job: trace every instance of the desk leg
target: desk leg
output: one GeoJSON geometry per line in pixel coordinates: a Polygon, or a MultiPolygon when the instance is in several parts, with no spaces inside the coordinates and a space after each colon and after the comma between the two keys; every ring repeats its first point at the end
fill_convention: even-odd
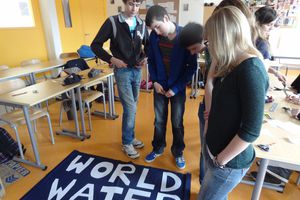
{"type": "Polygon", "coordinates": [[[192,77],[191,90],[190,98],[193,98],[195,93],[194,89],[195,75],[195,73],[192,77]]]}
{"type": "MultiPolygon", "coordinates": [[[[113,75],[112,75],[108,77],[107,76],[108,89],[108,93],[109,103],[108,101],[109,109],[109,114],[107,116],[108,119],[114,119],[118,118],[118,115],[115,114],[114,96],[114,90],[113,79],[113,75]]],[[[103,112],[95,111],[94,110],[93,115],[102,116],[104,116],[104,113],[103,112]]]]}
{"type": "Polygon", "coordinates": [[[23,110],[25,118],[25,119],[27,126],[30,138],[33,151],[35,158],[35,163],[33,162],[21,159],[17,160],[23,162],[32,166],[40,168],[43,170],[46,170],[47,168],[48,167],[42,164],[41,163],[40,158],[34,133],[30,120],[29,111],[28,112],[28,107],[24,106],[23,105],[23,110]]]}
{"type": "Polygon", "coordinates": [[[267,167],[269,162],[269,160],[265,159],[261,159],[260,165],[258,169],[258,172],[255,184],[254,189],[252,193],[252,197],[251,200],[259,200],[260,195],[261,191],[263,185],[266,172],[267,167]]]}
{"type": "Polygon", "coordinates": [[[77,94],[79,105],[80,116],[82,128],[82,136],[86,138],[90,138],[90,135],[87,135],[86,132],[85,123],[84,116],[84,112],[82,102],[81,90],[80,87],[78,87],[76,88],[77,94]]]}
{"type": "Polygon", "coordinates": [[[76,130],[76,132],[64,129],[61,131],[57,131],[56,133],[60,135],[64,135],[69,136],[80,139],[82,142],[85,138],[85,137],[81,135],[78,122],[78,119],[76,107],[76,102],[75,98],[74,89],[73,89],[69,92],[71,92],[72,108],[74,117],[75,126],[76,130]]]}
{"type": "Polygon", "coordinates": [[[30,76],[30,84],[32,85],[36,84],[36,81],[34,73],[30,73],[29,78],[30,76]]]}

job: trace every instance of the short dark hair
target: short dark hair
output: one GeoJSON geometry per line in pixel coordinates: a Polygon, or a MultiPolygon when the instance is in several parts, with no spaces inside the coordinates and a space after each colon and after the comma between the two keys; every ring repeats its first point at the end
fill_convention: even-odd
{"type": "Polygon", "coordinates": [[[277,12],[272,8],[268,6],[266,6],[259,8],[255,13],[255,17],[257,22],[259,22],[257,23],[261,25],[265,24],[268,24],[274,21],[277,17],[277,12]]]}
{"type": "Polygon", "coordinates": [[[150,7],[147,12],[145,20],[147,26],[150,27],[152,25],[153,21],[154,20],[163,21],[164,16],[167,15],[168,17],[168,14],[165,8],[159,5],[155,5],[151,7],[150,7]]]}
{"type": "Polygon", "coordinates": [[[201,43],[203,39],[203,26],[197,23],[192,22],[190,23],[189,23],[185,26],[183,28],[179,35],[179,40],[180,44],[182,47],[186,48],[192,45],[197,43],[201,43]]]}
{"type": "MultiPolygon", "coordinates": [[[[144,1],[142,0],[133,0],[133,2],[137,2],[142,3],[144,1]]],[[[129,0],[122,0],[125,5],[129,0]]]]}

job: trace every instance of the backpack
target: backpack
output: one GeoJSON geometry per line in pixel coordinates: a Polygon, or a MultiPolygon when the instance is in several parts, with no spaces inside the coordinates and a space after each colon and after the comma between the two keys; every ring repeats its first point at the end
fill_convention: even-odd
{"type": "MultiPolygon", "coordinates": [[[[19,151],[18,144],[10,135],[7,131],[7,130],[1,127],[0,128],[0,152],[5,156],[10,159],[17,155],[20,155],[19,151]]],[[[25,151],[25,149],[23,145],[22,144],[22,149],[24,153],[25,151]]]]}
{"type": "MultiPolygon", "coordinates": [[[[117,29],[114,18],[113,16],[110,16],[109,19],[111,21],[113,32],[114,40],[116,37],[117,33],[117,29]]],[[[143,20],[143,27],[141,36],[142,40],[144,37],[145,31],[146,27],[145,29],[145,24],[143,20]]]]}
{"type": "Polygon", "coordinates": [[[90,46],[86,45],[82,45],[77,51],[81,59],[82,58],[91,58],[96,57],[96,56],[92,50],[91,50],[90,46]]]}
{"type": "Polygon", "coordinates": [[[64,71],[68,74],[77,73],[84,70],[89,69],[89,67],[85,60],[81,58],[77,58],[79,59],[74,59],[67,61],[67,62],[64,67],[64,71]]]}

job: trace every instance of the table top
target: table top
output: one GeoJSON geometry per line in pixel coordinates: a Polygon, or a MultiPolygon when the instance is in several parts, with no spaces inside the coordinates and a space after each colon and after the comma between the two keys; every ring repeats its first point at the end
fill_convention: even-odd
{"type": "Polygon", "coordinates": [[[263,158],[286,163],[291,164],[300,165],[300,121],[291,117],[282,107],[296,108],[300,109],[300,105],[296,105],[285,101],[285,95],[283,91],[273,91],[269,94],[271,94],[275,102],[266,104],[265,109],[265,113],[268,113],[272,119],[266,119],[267,123],[263,123],[261,134],[259,138],[255,141],[254,145],[261,144],[272,144],[269,152],[265,152],[261,150],[255,146],[256,154],[257,158],[263,158]],[[277,107],[274,112],[269,111],[274,103],[278,103],[277,107]]]}
{"type": "Polygon", "coordinates": [[[51,70],[57,68],[61,67],[69,60],[67,59],[60,59],[56,60],[51,60],[43,62],[39,64],[28,65],[23,67],[18,67],[10,68],[5,70],[1,70],[0,73],[0,81],[8,80],[11,79],[28,75],[32,73],[39,73],[51,70]]]}
{"type": "Polygon", "coordinates": [[[89,87],[95,85],[101,81],[109,76],[113,75],[113,69],[112,69],[105,65],[101,66],[96,66],[92,67],[101,70],[103,71],[98,75],[92,78],[89,78],[88,75],[88,71],[89,73],[90,69],[85,70],[78,73],[80,75],[82,75],[83,79],[80,81],[81,87],[89,87]]]}
{"type": "Polygon", "coordinates": [[[55,97],[70,90],[80,86],[80,83],[77,83],[69,85],[63,86],[61,81],[53,79],[51,79],[20,89],[4,94],[0,95],[0,103],[3,103],[17,105],[26,106],[30,107],[38,104],[55,97]]]}

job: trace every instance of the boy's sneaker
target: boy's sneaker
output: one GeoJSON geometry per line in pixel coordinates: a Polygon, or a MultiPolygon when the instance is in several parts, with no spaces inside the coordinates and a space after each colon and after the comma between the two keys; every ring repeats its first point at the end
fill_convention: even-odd
{"type": "Polygon", "coordinates": [[[162,154],[157,154],[153,151],[147,155],[145,159],[145,161],[149,163],[154,161],[155,159],[161,155],[162,154]]]}
{"type": "Polygon", "coordinates": [[[144,143],[142,141],[138,140],[135,138],[132,142],[133,147],[137,149],[143,148],[144,147],[144,143]]]}
{"type": "Polygon", "coordinates": [[[139,157],[140,155],[135,149],[132,144],[128,144],[130,145],[124,145],[122,146],[122,150],[125,152],[127,156],[133,159],[135,159],[139,157]]]}
{"type": "Polygon", "coordinates": [[[186,165],[185,162],[185,160],[183,156],[179,156],[181,157],[177,157],[175,158],[176,164],[176,166],[180,169],[184,169],[186,165]]]}

